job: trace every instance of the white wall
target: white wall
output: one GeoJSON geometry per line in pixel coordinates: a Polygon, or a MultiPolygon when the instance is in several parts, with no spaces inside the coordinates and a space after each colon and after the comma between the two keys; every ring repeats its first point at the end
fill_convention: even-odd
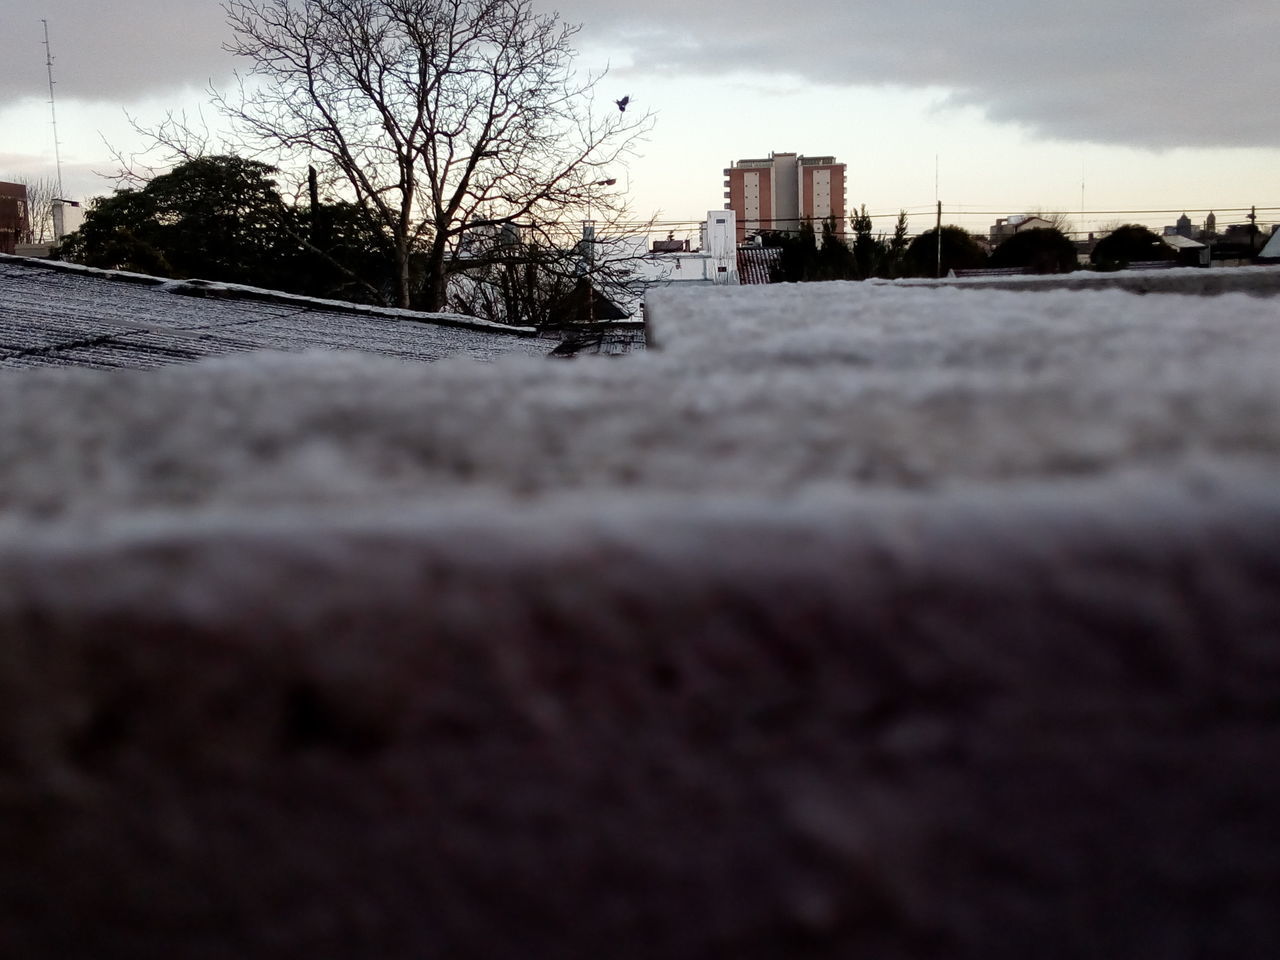
{"type": "Polygon", "coordinates": [[[55,241],[79,229],[84,220],[85,209],[82,205],[69,201],[54,199],[53,204],[54,236],[55,241]]]}
{"type": "Polygon", "coordinates": [[[712,279],[718,285],[736,285],[739,281],[737,270],[736,217],[733,210],[709,210],[703,232],[704,240],[703,252],[711,258],[712,279]]]}

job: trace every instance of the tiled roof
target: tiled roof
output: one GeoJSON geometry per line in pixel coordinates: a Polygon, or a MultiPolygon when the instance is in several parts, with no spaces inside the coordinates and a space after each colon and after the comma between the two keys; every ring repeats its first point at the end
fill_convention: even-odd
{"type": "Polygon", "coordinates": [[[740,284],[767,284],[772,282],[771,270],[779,263],[782,249],[750,246],[738,247],[737,255],[739,279],[740,284]]]}
{"type": "Polygon", "coordinates": [[[548,351],[531,329],[507,327],[457,315],[378,309],[199,281],[172,281],[6,257],[0,259],[0,369],[28,367],[149,368],[214,356],[258,350],[351,350],[425,362],[455,355],[487,360],[510,353],[543,357],[548,351]]]}

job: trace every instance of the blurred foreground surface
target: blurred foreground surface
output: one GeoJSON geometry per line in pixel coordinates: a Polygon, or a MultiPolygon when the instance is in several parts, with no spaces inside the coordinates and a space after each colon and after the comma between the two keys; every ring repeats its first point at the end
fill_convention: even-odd
{"type": "Polygon", "coordinates": [[[0,955],[19,957],[875,957],[879,958],[1272,957],[1280,940],[1280,589],[1280,300],[1233,293],[1204,297],[1100,291],[1015,292],[828,284],[651,295],[651,352],[619,360],[443,359],[427,366],[362,355],[254,353],[143,372],[25,371],[0,375],[0,955]]]}

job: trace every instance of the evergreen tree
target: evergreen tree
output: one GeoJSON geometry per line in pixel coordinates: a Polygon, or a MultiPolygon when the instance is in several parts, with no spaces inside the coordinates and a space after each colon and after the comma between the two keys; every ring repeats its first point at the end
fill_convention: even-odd
{"type": "Polygon", "coordinates": [[[856,278],[865,280],[877,274],[886,252],[882,244],[872,234],[872,221],[863,203],[850,219],[854,234],[853,255],[856,278]]]}
{"type": "MultiPolygon", "coordinates": [[[[946,276],[951,270],[974,269],[981,268],[986,263],[987,254],[968,232],[957,226],[945,224],[942,228],[941,251],[941,276],[946,276]]],[[[906,276],[933,277],[938,275],[938,233],[936,229],[931,229],[913,239],[905,252],[906,276]]]]}
{"type": "Polygon", "coordinates": [[[378,302],[391,291],[390,261],[363,208],[348,203],[324,204],[311,211],[287,207],[277,190],[272,167],[253,160],[225,155],[200,157],[181,164],[138,189],[126,189],[93,202],[80,229],[62,242],[60,257],[91,266],[179,278],[198,278],[366,302],[378,302]]]}
{"type": "Polygon", "coordinates": [[[856,267],[852,252],[837,231],[835,220],[832,218],[822,223],[822,242],[819,246],[817,233],[811,223],[803,223],[796,234],[774,232],[764,235],[765,246],[781,248],[781,256],[772,271],[773,282],[805,282],[856,279],[856,267]]]}
{"type": "Polygon", "coordinates": [[[888,244],[885,268],[881,275],[891,278],[903,277],[905,268],[904,259],[909,244],[907,216],[905,209],[900,209],[896,222],[893,235],[888,244]]]}
{"type": "Polygon", "coordinates": [[[301,252],[285,231],[284,207],[268,165],[234,156],[210,156],[193,159],[149,181],[142,189],[126,189],[94,202],[79,230],[62,244],[62,257],[92,266],[130,270],[182,278],[192,277],[261,286],[273,286],[283,268],[287,273],[301,252]]]}
{"type": "Polygon", "coordinates": [[[990,263],[991,267],[1020,267],[1030,273],[1043,274],[1072,272],[1078,265],[1075,246],[1060,230],[1049,228],[1021,230],[1003,241],[991,255],[990,263]]]}
{"type": "Polygon", "coordinates": [[[855,256],[843,238],[837,231],[837,222],[834,216],[822,222],[822,244],[818,251],[818,259],[817,268],[812,279],[819,280],[841,280],[858,279],[858,270],[855,260],[855,256]]]}
{"type": "Polygon", "coordinates": [[[1096,244],[1091,255],[1091,262],[1099,269],[1120,269],[1134,262],[1176,259],[1176,254],[1154,232],[1140,225],[1129,224],[1118,227],[1096,244]]]}

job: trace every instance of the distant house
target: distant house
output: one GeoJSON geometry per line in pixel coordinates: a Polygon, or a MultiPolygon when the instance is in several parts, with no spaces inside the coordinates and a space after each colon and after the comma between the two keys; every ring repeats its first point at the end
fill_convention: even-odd
{"type": "Polygon", "coordinates": [[[79,202],[55,197],[51,205],[51,211],[53,222],[53,235],[55,242],[76,231],[84,224],[86,210],[79,202]]]}
{"type": "Polygon", "coordinates": [[[0,182],[0,253],[13,254],[18,244],[28,243],[30,238],[30,217],[27,188],[25,184],[6,182],[0,182]]]}
{"type": "Polygon", "coordinates": [[[651,248],[651,252],[656,253],[667,253],[690,252],[690,243],[688,239],[677,239],[670,232],[665,240],[656,240],[652,242],[651,248]]]}
{"type": "Polygon", "coordinates": [[[1220,244],[1225,245],[1232,245],[1239,248],[1245,256],[1259,251],[1264,242],[1264,235],[1259,227],[1253,223],[1229,224],[1220,235],[1220,244]]]}
{"type": "Polygon", "coordinates": [[[457,256],[459,260],[472,260],[483,261],[492,259],[496,254],[518,248],[522,241],[520,224],[511,222],[477,221],[468,224],[459,239],[457,256]]]}
{"type": "Polygon", "coordinates": [[[740,281],[735,237],[737,232],[736,214],[731,210],[711,210],[700,227],[700,246],[693,250],[688,240],[676,239],[671,233],[666,240],[653,241],[650,248],[629,260],[632,313],[638,315],[640,302],[647,290],[657,287],[697,285],[737,285],[740,281]]]}
{"type": "Polygon", "coordinates": [[[1162,239],[1164,244],[1174,250],[1177,255],[1177,263],[1181,266],[1208,266],[1210,262],[1210,249],[1208,245],[1177,233],[1163,235],[1162,239]]]}
{"type": "Polygon", "coordinates": [[[996,223],[990,228],[989,237],[990,244],[994,247],[1018,232],[1029,229],[1051,229],[1055,227],[1051,221],[1035,215],[1015,215],[1005,218],[997,219],[996,223]]]}
{"type": "MultiPolygon", "coordinates": [[[[653,240],[642,234],[613,234],[598,229],[597,221],[583,221],[581,238],[565,249],[546,248],[544,253],[556,276],[565,277],[568,270],[578,279],[590,277],[590,283],[579,282],[541,315],[526,318],[523,322],[560,330],[587,322],[639,320],[646,291],[655,287],[701,285],[735,285],[739,282],[735,244],[736,220],[732,210],[711,210],[699,231],[699,245],[668,232],[666,238],[653,240]]],[[[520,241],[514,228],[478,224],[466,232],[459,259],[460,268],[451,276],[451,301],[490,316],[505,310],[501,253],[517,251],[520,241]],[[498,311],[475,310],[476,303],[487,303],[498,311]]]]}
{"type": "Polygon", "coordinates": [[[1246,265],[1254,262],[1263,256],[1262,251],[1268,244],[1270,239],[1266,225],[1257,224],[1256,215],[1248,217],[1248,222],[1227,225],[1214,236],[1212,241],[1211,256],[1215,264],[1226,265],[1246,265]]]}
{"type": "Polygon", "coordinates": [[[556,328],[628,319],[629,314],[601,292],[585,276],[580,278],[570,292],[551,306],[548,321],[549,327],[556,328]]]}
{"type": "Polygon", "coordinates": [[[1276,225],[1270,237],[1257,256],[1256,262],[1265,263],[1280,263],[1280,225],[1276,225]]]}

